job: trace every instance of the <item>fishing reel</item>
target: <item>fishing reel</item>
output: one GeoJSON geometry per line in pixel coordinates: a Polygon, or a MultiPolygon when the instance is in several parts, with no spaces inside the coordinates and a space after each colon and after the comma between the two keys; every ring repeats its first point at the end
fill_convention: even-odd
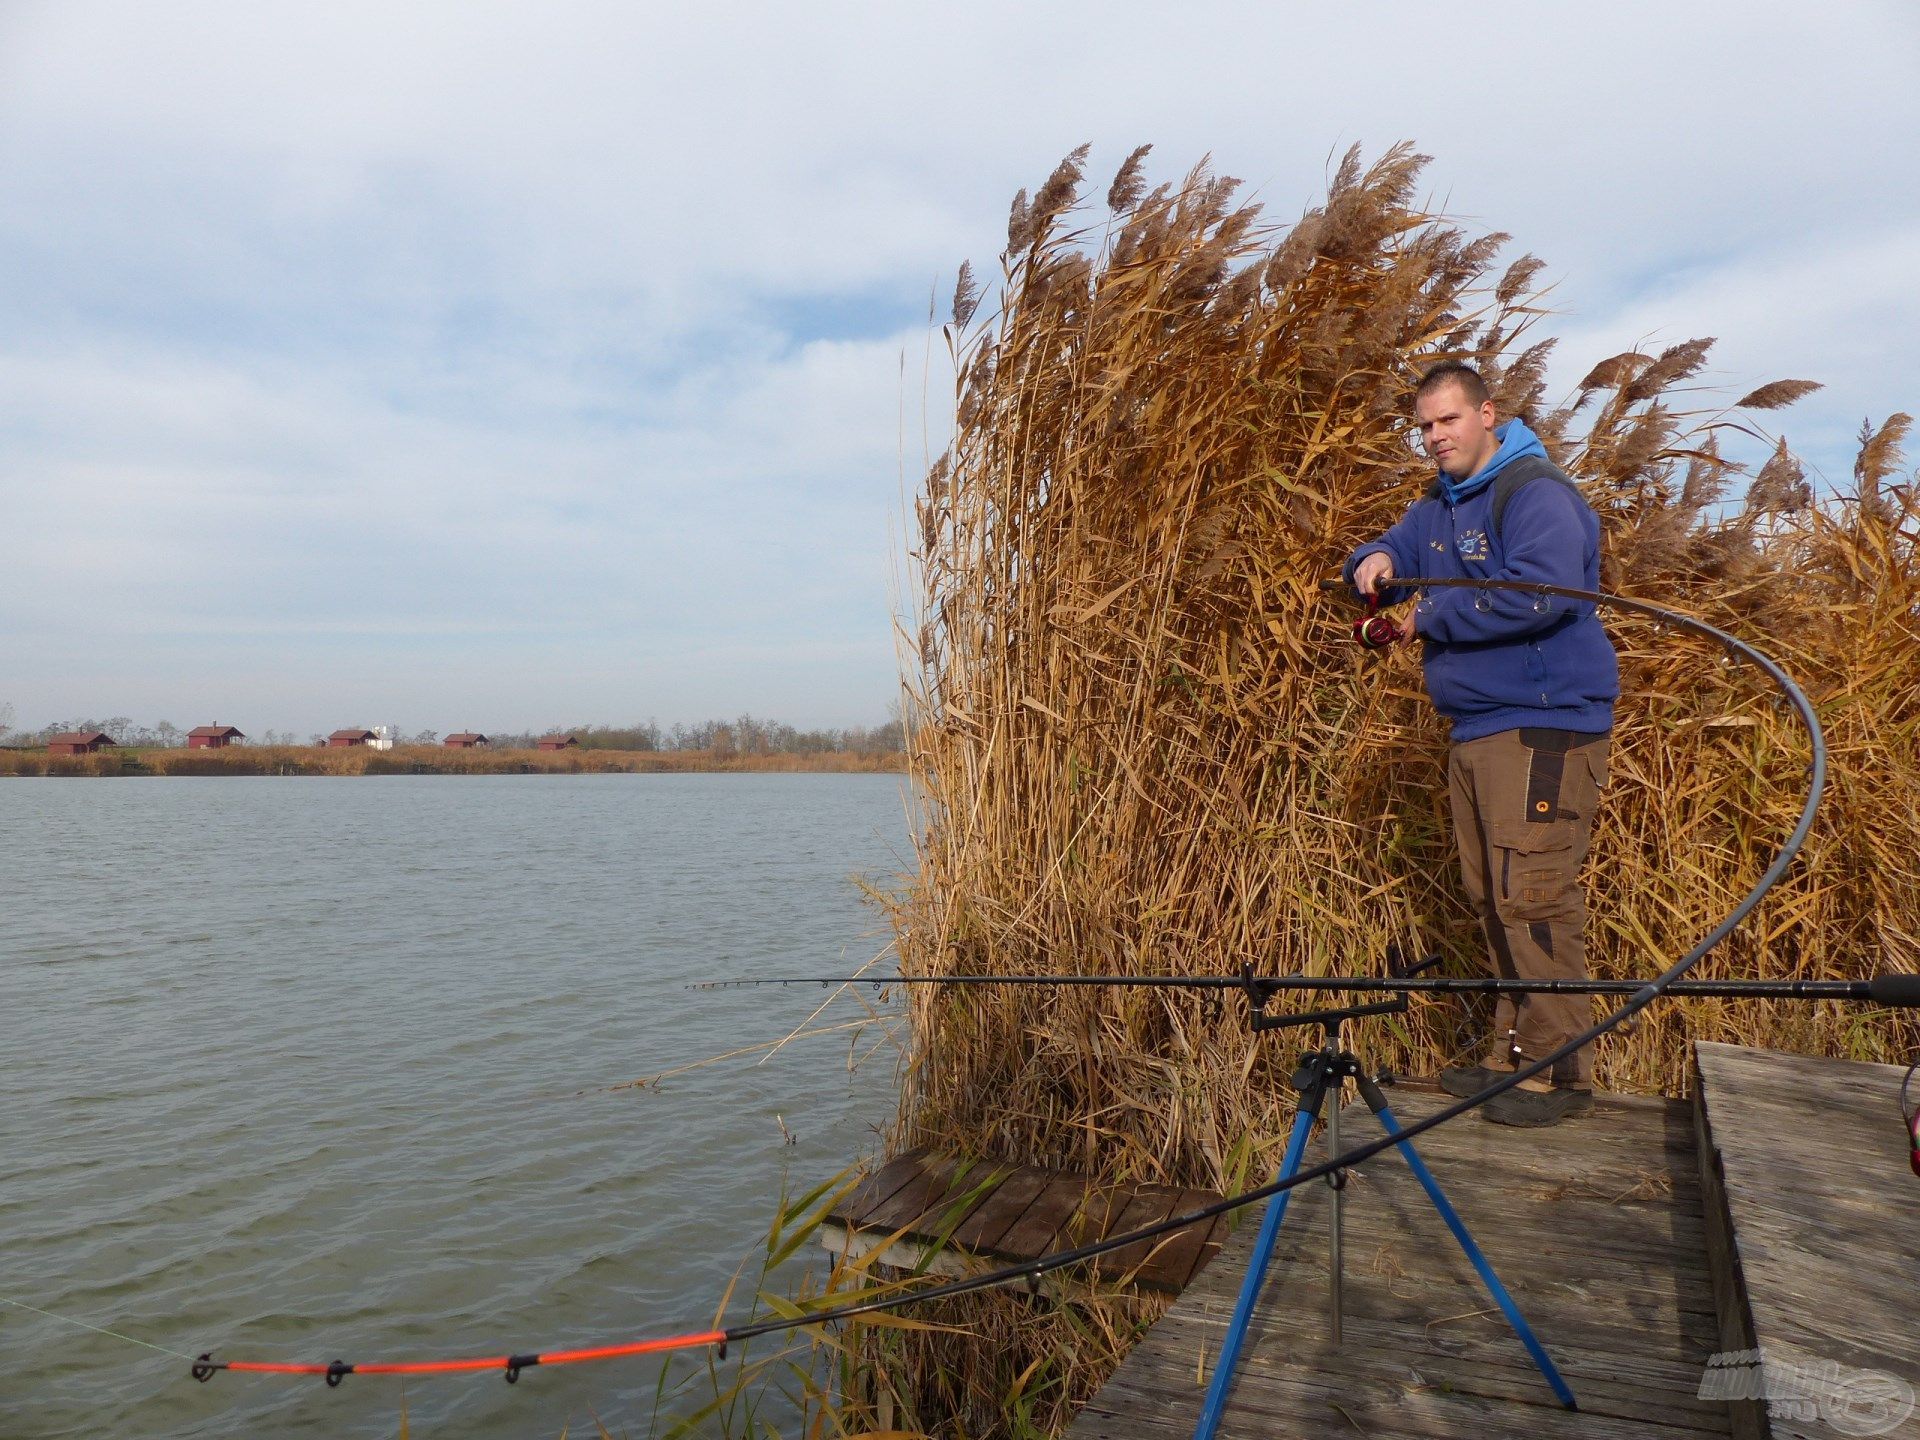
{"type": "Polygon", "coordinates": [[[1405,631],[1391,616],[1380,613],[1380,595],[1376,593],[1367,597],[1366,610],[1352,625],[1353,639],[1366,649],[1387,649],[1405,638],[1405,631]]]}

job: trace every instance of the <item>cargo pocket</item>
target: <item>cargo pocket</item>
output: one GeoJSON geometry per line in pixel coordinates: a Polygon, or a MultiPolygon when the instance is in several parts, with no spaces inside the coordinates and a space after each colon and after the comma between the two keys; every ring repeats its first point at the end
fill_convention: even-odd
{"type": "Polygon", "coordinates": [[[1592,780],[1596,796],[1605,789],[1609,778],[1609,745],[1603,741],[1586,744],[1580,747],[1579,752],[1584,759],[1592,780]]]}
{"type": "Polygon", "coordinates": [[[1578,821],[1556,820],[1547,822],[1495,822],[1487,827],[1499,913],[1505,921],[1526,923],[1556,919],[1565,912],[1575,886],[1575,852],[1579,837],[1578,821]]]}

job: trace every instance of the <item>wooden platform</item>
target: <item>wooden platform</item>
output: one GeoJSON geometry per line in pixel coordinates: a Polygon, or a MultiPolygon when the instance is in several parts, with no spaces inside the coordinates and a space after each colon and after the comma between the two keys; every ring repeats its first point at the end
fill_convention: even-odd
{"type": "MultiPolygon", "coordinates": [[[[881,1246],[883,1263],[959,1276],[1056,1253],[1120,1232],[1139,1229],[1221,1199],[1216,1192],[1148,1184],[1111,1186],[1086,1176],[1042,1169],[970,1163],[921,1148],[904,1153],[870,1176],[833,1211],[821,1230],[821,1244],[837,1255],[861,1255],[881,1246]]],[[[1182,1290],[1220,1250],[1216,1223],[1130,1246],[1094,1261],[1094,1273],[1103,1280],[1171,1293],[1182,1290]]]]}
{"type": "Polygon", "coordinates": [[[1920,1440],[1920,1303],[1920,1180],[1909,1168],[1896,1107],[1901,1068],[1840,1062],[1719,1044],[1696,1046],[1698,1121],[1711,1215],[1719,1215],[1710,1250],[1723,1300],[1723,1352],[1763,1351],[1766,1364],[1743,1367],[1773,1400],[1736,1405],[1736,1432],[1742,1436],[1823,1437],[1881,1435],[1920,1440]]]}
{"type": "MultiPolygon", "coordinates": [[[[1709,1358],[1720,1349],[1691,1110],[1678,1101],[1603,1101],[1592,1115],[1546,1130],[1516,1131],[1470,1117],[1418,1139],[1417,1146],[1579,1398],[1579,1414],[1561,1409],[1401,1158],[1388,1151],[1352,1175],[1345,1204],[1345,1342],[1337,1349],[1328,1341],[1328,1187],[1316,1182],[1295,1193],[1219,1434],[1273,1440],[1346,1436],[1618,1440],[1731,1435],[1729,1405],[1697,1396],[1709,1358]]],[[[1140,1343],[1068,1433],[1079,1440],[1190,1436],[1258,1228],[1250,1217],[1208,1269],[1140,1343]]],[[[1399,1087],[1388,1098],[1404,1123],[1433,1112],[1445,1097],[1399,1087]]],[[[1355,1102],[1342,1113],[1347,1148],[1378,1134],[1372,1115],[1355,1102]]]]}
{"type": "MultiPolygon", "coordinates": [[[[1347,1189],[1346,1343],[1336,1350],[1327,1340],[1327,1188],[1313,1184],[1296,1193],[1220,1433],[1223,1437],[1515,1437],[1739,1437],[1748,1440],[1824,1440],[1873,1434],[1920,1440],[1920,1181],[1911,1174],[1895,1105],[1900,1069],[1702,1043],[1693,1102],[1604,1100],[1594,1114],[1544,1131],[1513,1131],[1470,1117],[1416,1142],[1578,1396],[1580,1413],[1561,1411],[1404,1165],[1390,1152],[1365,1165],[1347,1189]]],[[[1077,1438],[1190,1436],[1256,1232],[1248,1223],[1132,1353],[1068,1433],[1077,1438]]],[[[1443,1097],[1401,1089],[1389,1095],[1404,1120],[1434,1112],[1443,1097]]],[[[1347,1107],[1346,1144],[1374,1132],[1364,1107],[1347,1107]]]]}

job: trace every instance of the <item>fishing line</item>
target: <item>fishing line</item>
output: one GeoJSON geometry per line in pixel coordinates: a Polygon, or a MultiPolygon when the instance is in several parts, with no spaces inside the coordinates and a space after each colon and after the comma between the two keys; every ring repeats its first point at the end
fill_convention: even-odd
{"type": "MultiPolygon", "coordinates": [[[[1034,1293],[1045,1274],[1145,1241],[1154,1240],[1325,1177],[1341,1174],[1373,1157],[1466,1114],[1550,1068],[1638,1013],[1664,994],[1742,922],[1785,873],[1809,834],[1825,787],[1827,759],[1824,735],[1808,698],[1774,661],[1738,638],[1696,618],[1645,602],[1566,587],[1517,581],[1404,577],[1394,579],[1395,588],[1447,586],[1556,596],[1643,614],[1715,641],[1763,670],[1789,701],[1807,731],[1811,750],[1807,793],[1797,823],[1768,868],[1732,911],[1687,953],[1652,980],[1637,985],[1621,1007],[1556,1048],[1472,1096],[1457,1101],[1410,1125],[1348,1150],[1333,1160],[1167,1220],[1008,1268],[892,1296],[826,1308],[811,1314],[586,1350],[532,1353],[464,1360],[352,1365],[339,1361],[317,1366],[213,1360],[209,1351],[193,1362],[192,1375],[203,1382],[222,1369],[325,1376],[330,1386],[349,1373],[426,1373],[502,1369],[510,1382],[531,1365],[558,1364],[711,1345],[720,1347],[773,1333],[822,1325],[1014,1284],[1024,1284],[1034,1293]]],[[[1327,581],[1322,589],[1340,590],[1341,582],[1327,581]]],[[[1333,982],[1323,988],[1339,988],[1338,977],[1320,977],[1333,982]]],[[[1882,977],[1911,982],[1915,977],[1882,977]]]]}
{"type": "Polygon", "coordinates": [[[56,1313],[0,1295],[0,1303],[120,1340],[193,1363],[194,1357],[181,1352],[83,1321],[73,1317],[56,1313]]]}

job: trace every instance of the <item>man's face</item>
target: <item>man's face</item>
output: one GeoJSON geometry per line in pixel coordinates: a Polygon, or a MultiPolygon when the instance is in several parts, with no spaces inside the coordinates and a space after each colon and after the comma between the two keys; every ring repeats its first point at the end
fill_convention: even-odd
{"type": "Polygon", "coordinates": [[[1416,419],[1425,450],[1441,471],[1454,480],[1465,480],[1485,466],[1499,447],[1494,434],[1495,412],[1491,400],[1476,406],[1469,403],[1463,385],[1449,380],[1416,399],[1416,419]]]}

